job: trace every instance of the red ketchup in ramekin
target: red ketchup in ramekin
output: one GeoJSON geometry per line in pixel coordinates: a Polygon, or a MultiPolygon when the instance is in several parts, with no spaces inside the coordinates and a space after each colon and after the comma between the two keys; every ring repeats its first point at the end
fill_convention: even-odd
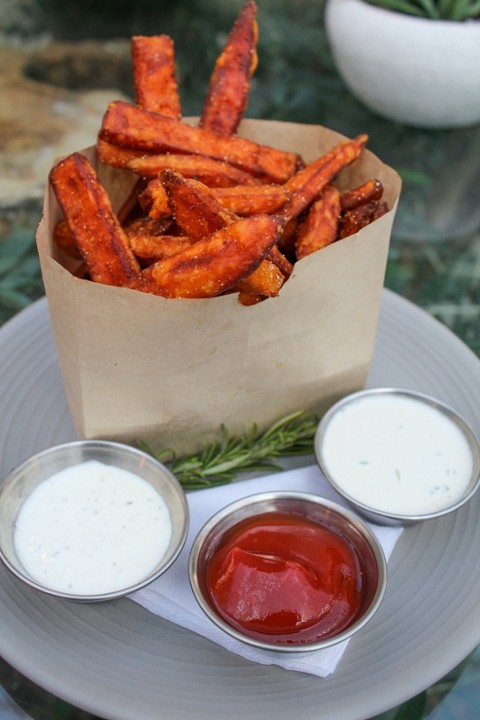
{"type": "Polygon", "coordinates": [[[234,525],[209,559],[205,575],[206,590],[216,611],[225,622],[245,635],[258,640],[266,640],[270,643],[311,643],[337,635],[354,623],[371,601],[371,589],[376,583],[374,566],[365,567],[365,559],[360,556],[353,544],[337,530],[307,517],[278,511],[255,515],[234,525]]]}

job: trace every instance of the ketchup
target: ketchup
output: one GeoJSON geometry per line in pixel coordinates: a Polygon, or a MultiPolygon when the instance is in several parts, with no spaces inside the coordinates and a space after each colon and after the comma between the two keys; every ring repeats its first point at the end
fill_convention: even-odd
{"type": "Polygon", "coordinates": [[[337,635],[355,620],[366,602],[365,574],[361,559],[352,544],[335,529],[298,515],[276,511],[258,515],[241,522],[234,526],[209,560],[206,571],[207,590],[213,605],[225,622],[250,637],[277,643],[307,643],[337,635]]]}

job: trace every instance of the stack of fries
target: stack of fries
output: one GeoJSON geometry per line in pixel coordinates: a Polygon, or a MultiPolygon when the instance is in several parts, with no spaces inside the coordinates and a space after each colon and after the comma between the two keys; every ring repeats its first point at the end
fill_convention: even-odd
{"type": "Polygon", "coordinates": [[[197,126],[183,120],[175,70],[174,45],[167,35],[133,37],[131,43],[135,102],[113,101],[104,115],[95,150],[101,163],[133,172],[139,177],[123,207],[116,212],[93,167],[82,153],[73,153],[55,165],[50,174],[50,181],[64,217],[54,228],[54,240],[71,255],[82,259],[84,276],[97,283],[124,287],[169,298],[207,298],[235,291],[242,304],[249,305],[276,296],[293,271],[294,264],[302,258],[356,232],[388,211],[381,182],[376,177],[342,193],[333,182],[340,171],[360,157],[368,139],[364,134],[341,143],[307,165],[298,154],[254,142],[239,135],[238,128],[247,106],[251,78],[257,66],[257,10],[254,0],[246,1],[216,62],[197,126]]]}

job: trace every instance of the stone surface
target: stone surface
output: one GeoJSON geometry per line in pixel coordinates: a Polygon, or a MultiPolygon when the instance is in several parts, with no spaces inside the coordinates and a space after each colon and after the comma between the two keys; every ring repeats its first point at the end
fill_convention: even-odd
{"type": "MultiPolygon", "coordinates": [[[[60,82],[70,81],[74,86],[76,73],[82,77],[83,90],[73,90],[61,85],[26,77],[25,70],[28,66],[32,67],[32,51],[0,45],[0,173],[0,207],[7,207],[42,196],[48,173],[55,158],[94,143],[104,112],[109,101],[124,96],[117,88],[88,89],[87,77],[89,69],[94,72],[102,58],[108,51],[108,45],[92,43],[77,53],[77,70],[73,67],[68,78],[63,71],[60,82]]],[[[54,43],[35,53],[37,65],[50,69],[52,74],[56,66],[65,68],[69,48],[64,44],[54,43]]],[[[123,43],[116,51],[124,58],[128,51],[123,43]]]]}

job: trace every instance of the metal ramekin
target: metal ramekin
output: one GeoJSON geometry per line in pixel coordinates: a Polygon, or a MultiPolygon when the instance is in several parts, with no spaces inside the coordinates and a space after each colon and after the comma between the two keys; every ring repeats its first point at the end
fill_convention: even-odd
{"type": "Polygon", "coordinates": [[[185,543],[189,519],[188,507],[183,489],[170,471],[148,454],[124,444],[106,441],[85,440],[68,443],[49,448],[33,456],[11,471],[0,486],[0,558],[11,572],[27,585],[50,595],[75,601],[92,602],[109,600],[132,593],[153,581],[173,563],[185,543]],[[94,460],[130,471],[149,483],[161,495],[169,510],[172,523],[172,536],[167,550],[150,573],[131,586],[98,595],[79,595],[54,590],[44,586],[29,576],[23,567],[16,553],[14,541],[15,520],[22,504],[34,489],[43,481],[63,469],[90,460],[94,460]]]}
{"type": "MultiPolygon", "coordinates": [[[[440,517],[458,509],[470,500],[480,485],[480,446],[473,430],[463,418],[450,407],[431,396],[420,392],[399,388],[384,387],[364,390],[350,394],[331,407],[322,418],[317,430],[314,445],[315,455],[320,468],[325,477],[335,490],[358,512],[370,521],[380,524],[394,526],[411,524],[440,517]],[[352,494],[345,491],[338,480],[330,470],[324,456],[324,445],[325,435],[332,420],[338,412],[360,399],[368,397],[383,397],[388,395],[410,398],[434,408],[452,421],[464,436],[472,455],[472,471],[470,480],[461,498],[444,508],[427,513],[409,515],[385,510],[363,502],[352,494]]],[[[348,437],[344,441],[348,445],[348,437]]]]}
{"type": "Polygon", "coordinates": [[[258,648],[292,653],[317,650],[333,645],[353,636],[370,620],[378,608],[385,591],[387,580],[387,566],[384,554],[378,540],[365,523],[351,512],[337,504],[310,493],[292,492],[272,492],[246,497],[226,507],[213,516],[199,532],[192,546],[189,559],[189,576],[192,589],[199,605],[212,622],[233,638],[258,648]],[[285,636],[285,643],[273,642],[265,636],[260,639],[250,637],[227,623],[217,612],[209,594],[205,579],[205,571],[212,554],[232,528],[247,518],[274,511],[280,511],[315,520],[319,524],[335,530],[355,548],[363,566],[363,570],[366,575],[366,595],[361,613],[347,628],[335,635],[307,643],[296,642],[294,636],[285,636]]]}

